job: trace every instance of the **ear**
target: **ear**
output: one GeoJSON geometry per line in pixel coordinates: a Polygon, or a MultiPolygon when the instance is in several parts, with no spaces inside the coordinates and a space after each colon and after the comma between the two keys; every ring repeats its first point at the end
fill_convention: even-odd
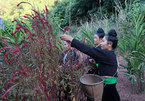
{"type": "Polygon", "coordinates": [[[102,39],[104,38],[100,38],[100,41],[104,40],[102,39]]]}
{"type": "Polygon", "coordinates": [[[108,44],[108,46],[112,47],[113,43],[110,41],[106,44],[108,44]]]}

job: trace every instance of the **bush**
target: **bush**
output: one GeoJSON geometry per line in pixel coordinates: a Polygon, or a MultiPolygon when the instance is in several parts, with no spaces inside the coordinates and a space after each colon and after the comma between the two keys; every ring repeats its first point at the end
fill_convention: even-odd
{"type": "Polygon", "coordinates": [[[69,93],[68,99],[74,99],[79,100],[81,97],[80,92],[79,77],[84,73],[83,68],[74,69],[73,66],[69,65],[69,64],[63,68],[67,69],[67,73],[60,68],[59,61],[59,56],[60,52],[59,49],[63,50],[62,49],[60,45],[60,47],[58,47],[58,43],[56,35],[53,32],[53,30],[48,19],[49,17],[49,12],[46,6],[45,9],[42,13],[34,9],[31,11],[33,11],[32,15],[28,15],[23,17],[27,19],[28,25],[22,21],[15,20],[12,22],[16,24],[15,32],[11,34],[14,40],[15,44],[12,44],[10,39],[8,43],[7,38],[0,36],[0,40],[4,45],[5,46],[0,49],[0,52],[4,55],[2,56],[4,63],[0,65],[0,67],[4,68],[0,68],[0,72],[1,80],[0,85],[1,83],[0,89],[2,92],[0,96],[3,96],[0,99],[7,100],[11,99],[14,100],[28,100],[51,101],[55,99],[57,97],[62,97],[62,101],[66,99],[59,95],[59,78],[63,78],[64,80],[63,87],[66,92],[66,85],[70,87],[70,92],[65,93],[67,94],[69,93]],[[22,32],[22,43],[19,43],[18,40],[17,34],[21,34],[18,32],[22,32]]]}
{"type": "MultiPolygon", "coordinates": [[[[62,19],[61,25],[63,26],[67,26],[71,24],[77,24],[81,22],[85,22],[90,20],[90,17],[91,15],[96,13],[99,18],[100,16],[100,18],[104,16],[105,15],[112,15],[108,13],[116,12],[115,11],[115,2],[112,0],[101,0],[101,3],[100,0],[71,0],[63,0],[61,1],[57,1],[56,5],[55,5],[53,10],[52,11],[52,15],[54,15],[54,17],[59,17],[57,18],[62,19]],[[110,2],[111,1],[113,2],[110,2]]],[[[124,5],[124,0],[121,0],[120,4],[124,5]]]]}
{"type": "Polygon", "coordinates": [[[125,15],[126,15],[124,19],[120,21],[121,30],[120,28],[122,34],[119,39],[120,41],[119,45],[121,50],[121,54],[124,59],[127,63],[128,64],[122,65],[122,66],[128,70],[127,73],[127,74],[132,86],[132,93],[140,93],[144,91],[144,58],[145,60],[144,52],[145,48],[144,45],[144,41],[145,29],[144,31],[145,25],[144,23],[145,19],[145,13],[144,8],[145,10],[145,5],[142,4],[138,2],[134,1],[133,5],[130,8],[128,12],[126,7],[125,15]]]}

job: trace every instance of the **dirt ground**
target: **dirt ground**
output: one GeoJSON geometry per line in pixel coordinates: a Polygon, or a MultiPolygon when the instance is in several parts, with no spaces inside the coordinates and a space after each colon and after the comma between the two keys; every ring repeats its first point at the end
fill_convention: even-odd
{"type": "Polygon", "coordinates": [[[131,94],[131,86],[129,80],[128,81],[125,75],[123,75],[125,74],[119,71],[124,71],[126,70],[120,67],[119,69],[118,78],[117,85],[117,89],[119,93],[121,100],[122,101],[145,101],[145,92],[142,94],[131,94]]]}

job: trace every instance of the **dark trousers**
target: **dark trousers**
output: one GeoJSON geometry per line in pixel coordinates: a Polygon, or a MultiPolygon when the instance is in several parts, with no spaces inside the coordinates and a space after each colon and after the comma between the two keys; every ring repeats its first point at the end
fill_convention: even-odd
{"type": "Polygon", "coordinates": [[[120,101],[120,97],[116,88],[116,84],[109,84],[105,85],[103,94],[102,101],[120,101]]]}

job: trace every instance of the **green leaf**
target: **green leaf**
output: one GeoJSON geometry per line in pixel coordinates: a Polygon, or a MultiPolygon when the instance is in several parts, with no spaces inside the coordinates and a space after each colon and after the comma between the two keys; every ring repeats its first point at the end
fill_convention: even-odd
{"type": "Polygon", "coordinates": [[[124,73],[128,74],[128,71],[120,71],[120,73],[124,73]]]}

